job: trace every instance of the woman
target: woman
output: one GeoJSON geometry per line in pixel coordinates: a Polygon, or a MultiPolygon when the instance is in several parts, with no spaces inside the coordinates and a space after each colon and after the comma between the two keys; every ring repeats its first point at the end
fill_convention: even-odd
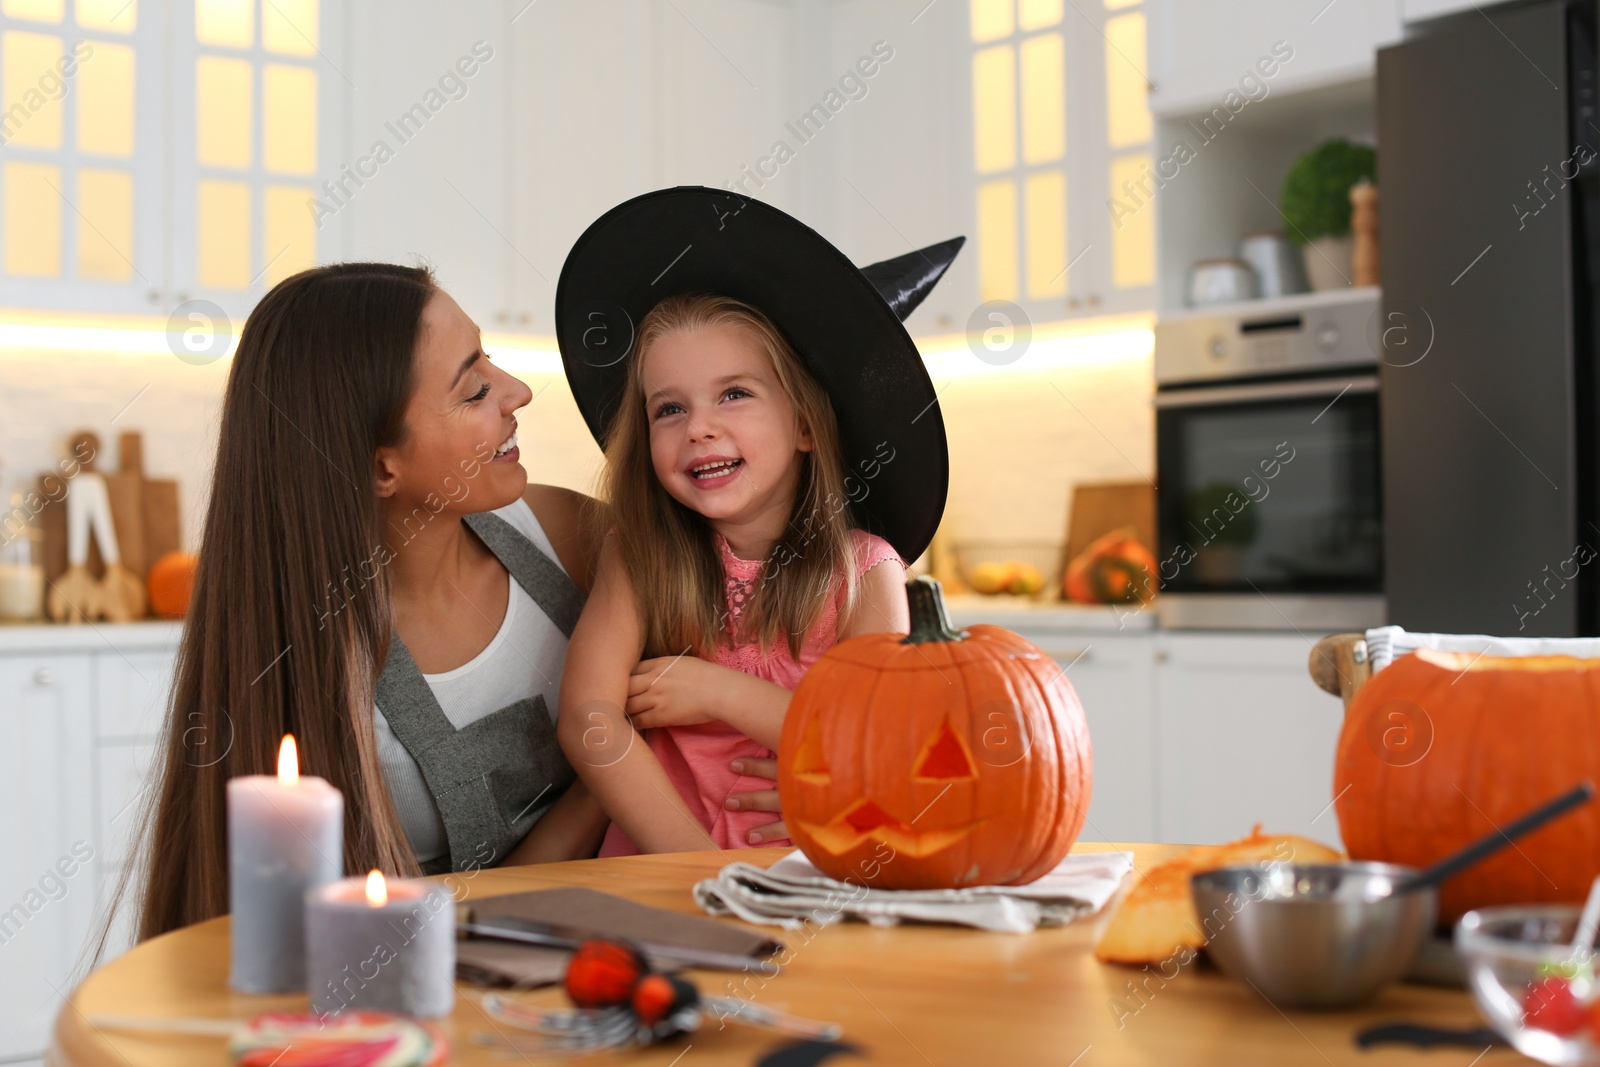
{"type": "MultiPolygon", "coordinates": [[[[422,269],[380,264],[342,264],[305,271],[276,286],[254,310],[241,335],[224,398],[214,480],[151,814],[144,829],[149,861],[139,925],[141,940],[228,910],[225,782],[235,775],[273,773],[282,734],[296,735],[302,771],[328,780],[345,794],[344,870],[398,875],[593,856],[606,819],[559,753],[552,726],[566,641],[593,576],[595,545],[586,497],[559,488],[529,485],[517,458],[514,412],[532,399],[525,385],[493,365],[481,350],[477,327],[422,269]]],[[[776,793],[764,790],[733,802],[776,812],[776,793]]]]}

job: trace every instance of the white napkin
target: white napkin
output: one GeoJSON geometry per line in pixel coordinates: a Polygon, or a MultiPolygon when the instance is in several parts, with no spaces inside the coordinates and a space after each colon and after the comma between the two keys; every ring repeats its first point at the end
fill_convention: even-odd
{"type": "Polygon", "coordinates": [[[1109,900],[1133,865],[1131,852],[1086,853],[1070,855],[1055,868],[1029,885],[919,891],[870,889],[827,878],[797,850],[765,869],[746,863],[733,863],[722,869],[716,878],[701,881],[692,889],[696,902],[711,915],[733,915],[745,921],[799,929],[809,922],[822,927],[852,917],[877,925],[893,925],[904,920],[964,925],[997,932],[1026,933],[1040,926],[1062,925],[1083,914],[1094,913],[1109,900]]]}
{"type": "Polygon", "coordinates": [[[1385,626],[1365,631],[1368,654],[1373,672],[1386,668],[1395,658],[1423,648],[1441,651],[1506,656],[1561,655],[1585,658],[1600,657],[1600,638],[1518,638],[1409,632],[1398,626],[1385,626]]]}

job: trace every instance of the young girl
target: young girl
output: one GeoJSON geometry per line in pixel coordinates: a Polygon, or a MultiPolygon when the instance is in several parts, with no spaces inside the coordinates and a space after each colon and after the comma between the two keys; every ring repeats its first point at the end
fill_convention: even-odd
{"type": "MultiPolygon", "coordinates": [[[[746,847],[771,815],[738,809],[729,796],[771,784],[742,774],[754,760],[770,759],[778,744],[788,697],[808,667],[836,642],[865,633],[908,630],[904,567],[927,543],[919,531],[899,547],[858,527],[855,514],[897,450],[890,438],[906,398],[878,404],[881,385],[863,387],[859,395],[830,394],[815,371],[827,358],[801,352],[765,309],[727,295],[691,289],[659,300],[641,318],[626,362],[616,367],[610,416],[600,418],[606,465],[604,485],[613,527],[602,544],[594,589],[569,644],[557,732],[570,761],[613,821],[600,855],[746,847]],[[848,465],[836,407],[847,411],[856,443],[882,429],[873,458],[848,465]]],[[[902,391],[926,410],[932,392],[894,307],[863,285],[864,312],[893,325],[891,344],[902,391]]],[[[778,211],[734,197],[753,248],[797,240],[813,249],[822,238],[778,211]],[[773,228],[762,233],[752,208],[773,228]]],[[[935,413],[937,448],[918,437],[915,453],[937,472],[935,491],[914,493],[912,511],[930,535],[944,498],[943,431],[935,413]]],[[[631,202],[596,223],[575,248],[558,291],[558,314],[585,242],[628,207],[668,195],[700,204],[711,190],[673,190],[631,202]]],[[[569,377],[587,416],[594,365],[564,344],[569,377]]],[[[723,239],[727,280],[760,267],[723,239]]],[[[659,204],[648,233],[672,228],[672,204],[659,204]]],[[[863,277],[822,241],[832,256],[824,270],[863,277]]],[[[785,326],[800,323],[791,299],[773,293],[770,299],[787,312],[785,326]]],[[[700,264],[700,279],[716,280],[720,269],[700,264]]],[[[732,209],[711,214],[726,225],[732,209]]]]}

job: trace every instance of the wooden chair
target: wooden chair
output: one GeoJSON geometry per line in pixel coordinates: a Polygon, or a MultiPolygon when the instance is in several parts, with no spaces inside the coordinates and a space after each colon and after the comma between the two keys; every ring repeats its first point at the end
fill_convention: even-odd
{"type": "Polygon", "coordinates": [[[1308,668],[1314,682],[1323,690],[1342,699],[1347,712],[1356,693],[1371,676],[1372,670],[1364,633],[1341,633],[1327,636],[1317,642],[1309,656],[1308,668]]]}

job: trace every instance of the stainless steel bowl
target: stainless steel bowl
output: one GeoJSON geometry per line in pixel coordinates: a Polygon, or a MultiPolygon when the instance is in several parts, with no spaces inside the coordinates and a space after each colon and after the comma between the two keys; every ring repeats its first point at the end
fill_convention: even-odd
{"type": "Polygon", "coordinates": [[[1361,1002],[1404,973],[1435,924],[1437,891],[1426,889],[1391,895],[1392,886],[1415,871],[1405,866],[1366,862],[1323,865],[1273,863],[1226,868],[1193,876],[1192,893],[1211,957],[1226,974],[1252,984],[1257,991],[1279,1007],[1339,1007],[1361,1002]]]}

